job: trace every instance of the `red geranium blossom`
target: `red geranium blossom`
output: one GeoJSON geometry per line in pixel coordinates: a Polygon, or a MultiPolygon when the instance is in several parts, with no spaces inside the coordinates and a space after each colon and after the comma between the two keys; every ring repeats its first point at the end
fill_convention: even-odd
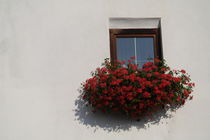
{"type": "Polygon", "coordinates": [[[191,94],[195,85],[194,83],[190,82],[191,80],[185,70],[172,70],[164,63],[166,62],[156,59],[152,62],[145,63],[141,69],[138,65],[131,63],[137,58],[133,57],[127,64],[121,61],[117,61],[112,64],[106,59],[101,68],[97,68],[95,72],[93,73],[91,78],[87,79],[82,85],[83,99],[86,103],[91,105],[94,109],[100,110],[104,112],[119,112],[128,115],[133,118],[140,118],[144,116],[151,115],[157,111],[165,106],[174,107],[178,108],[184,104],[186,100],[194,98],[191,94]]]}

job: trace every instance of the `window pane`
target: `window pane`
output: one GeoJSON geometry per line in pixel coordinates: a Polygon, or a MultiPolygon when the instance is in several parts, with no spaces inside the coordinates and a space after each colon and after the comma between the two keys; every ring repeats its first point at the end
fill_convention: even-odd
{"type": "Polygon", "coordinates": [[[151,59],[154,59],[154,39],[151,37],[137,37],[136,40],[136,48],[137,62],[139,65],[139,67],[142,67],[142,65],[150,61],[154,61],[151,59]]]}
{"type": "Polygon", "coordinates": [[[129,57],[134,57],[135,55],[135,49],[134,38],[122,38],[118,37],[120,38],[116,38],[117,50],[117,59],[122,61],[124,60],[128,60],[131,58],[129,57]]]}

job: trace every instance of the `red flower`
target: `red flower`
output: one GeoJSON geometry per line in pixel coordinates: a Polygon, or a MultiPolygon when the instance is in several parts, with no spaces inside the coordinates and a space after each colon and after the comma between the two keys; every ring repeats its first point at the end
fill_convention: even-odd
{"type": "Polygon", "coordinates": [[[154,93],[159,94],[161,94],[161,91],[159,90],[154,90],[154,93]]]}
{"type": "Polygon", "coordinates": [[[127,91],[128,91],[132,90],[133,86],[129,85],[130,86],[122,86],[122,90],[127,91]]]}
{"type": "Polygon", "coordinates": [[[161,61],[158,59],[154,59],[155,62],[158,63],[161,61]]]}
{"type": "Polygon", "coordinates": [[[138,89],[137,90],[138,93],[142,93],[142,89],[140,88],[138,89]]]}
{"type": "Polygon", "coordinates": [[[154,72],[154,75],[157,76],[159,75],[159,72],[154,72]]]}
{"type": "Polygon", "coordinates": [[[145,86],[152,87],[154,85],[149,81],[145,81],[144,84],[145,86]]]}
{"type": "Polygon", "coordinates": [[[189,96],[189,94],[190,92],[186,90],[184,90],[184,94],[185,96],[189,96]]]}
{"type": "Polygon", "coordinates": [[[128,76],[124,76],[122,77],[127,80],[131,77],[128,76]]]}
{"type": "Polygon", "coordinates": [[[143,66],[144,67],[142,68],[151,66],[155,63],[152,62],[148,62],[144,64],[143,66]]]}
{"type": "Polygon", "coordinates": [[[136,59],[136,57],[130,57],[130,59],[136,59]]]}
{"type": "Polygon", "coordinates": [[[136,69],[137,71],[138,66],[136,65],[131,65],[131,69],[135,71],[136,69]]]}
{"type": "Polygon", "coordinates": [[[83,99],[86,99],[86,95],[85,96],[84,94],[83,99]]]}
{"type": "Polygon", "coordinates": [[[144,98],[150,98],[151,94],[148,92],[144,92],[143,95],[144,98]]]}
{"type": "Polygon", "coordinates": [[[177,77],[173,77],[173,80],[176,82],[180,82],[181,80],[181,79],[177,77]]]}
{"type": "Polygon", "coordinates": [[[181,97],[179,95],[177,98],[177,101],[180,101],[181,99],[181,97]]]}
{"type": "Polygon", "coordinates": [[[112,85],[116,85],[119,84],[115,81],[113,81],[109,84],[112,85]]]}
{"type": "Polygon", "coordinates": [[[172,98],[173,96],[174,98],[174,94],[171,93],[171,94],[168,95],[172,98]]]}
{"type": "Polygon", "coordinates": [[[180,72],[185,73],[186,73],[186,71],[182,69],[180,72]]]}
{"type": "Polygon", "coordinates": [[[133,100],[133,96],[127,96],[127,98],[129,101],[133,100]]]}
{"type": "Polygon", "coordinates": [[[135,78],[135,73],[132,73],[129,77],[129,79],[133,82],[134,82],[136,77],[135,78]]]}
{"type": "MultiPolygon", "coordinates": [[[[95,72],[93,72],[92,77],[86,80],[82,85],[82,98],[86,103],[91,105],[95,110],[97,109],[102,111],[107,112],[111,111],[126,114],[134,118],[141,118],[142,116],[146,116],[154,114],[161,107],[169,106],[170,107],[178,107],[184,104],[187,99],[192,99],[194,96],[189,96],[193,90],[193,88],[195,85],[191,80],[189,76],[185,70],[175,71],[177,70],[172,70],[162,61],[158,60],[154,60],[154,63],[152,62],[145,63],[141,69],[137,69],[138,65],[134,64],[124,64],[120,61],[116,61],[116,63],[112,64],[106,60],[102,68],[97,68],[95,72]]],[[[132,59],[137,59],[133,57],[132,59]]]]}
{"type": "Polygon", "coordinates": [[[125,69],[120,72],[125,75],[128,74],[128,71],[125,69]]]}
{"type": "Polygon", "coordinates": [[[149,73],[146,75],[148,78],[152,76],[152,75],[153,74],[149,73]]]}
{"type": "Polygon", "coordinates": [[[112,100],[112,97],[106,97],[107,100],[112,100]]]}
{"type": "Polygon", "coordinates": [[[163,72],[167,70],[165,68],[161,68],[162,73],[163,72]]]}
{"type": "Polygon", "coordinates": [[[102,83],[101,82],[100,87],[105,88],[107,86],[106,83],[102,83]]]}

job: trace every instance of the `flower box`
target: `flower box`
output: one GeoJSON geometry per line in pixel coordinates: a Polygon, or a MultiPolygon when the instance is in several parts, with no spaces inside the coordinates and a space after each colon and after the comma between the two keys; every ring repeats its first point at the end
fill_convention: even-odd
{"type": "Polygon", "coordinates": [[[186,72],[185,70],[174,70],[170,69],[170,67],[166,65],[165,61],[161,61],[156,59],[152,62],[145,63],[142,68],[138,68],[139,65],[133,64],[135,58],[133,58],[127,62],[117,61],[112,63],[106,58],[101,68],[97,68],[94,73],[92,71],[92,77],[86,80],[82,85],[82,96],[85,103],[90,105],[96,110],[100,110],[104,112],[116,112],[121,113],[127,115],[132,118],[141,118],[146,116],[150,116],[159,111],[167,106],[169,108],[178,108],[183,105],[184,105],[186,100],[194,98],[191,93],[195,84],[191,82],[190,76],[186,72]]]}

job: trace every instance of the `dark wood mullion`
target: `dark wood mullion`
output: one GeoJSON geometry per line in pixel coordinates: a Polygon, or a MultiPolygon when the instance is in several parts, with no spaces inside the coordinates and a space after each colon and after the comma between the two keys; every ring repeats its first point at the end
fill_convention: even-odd
{"type": "Polygon", "coordinates": [[[159,48],[158,46],[158,52],[159,56],[158,59],[163,60],[164,59],[163,56],[162,43],[162,38],[161,31],[161,27],[159,27],[158,30],[157,39],[158,37],[158,44],[159,48]]]}
{"type": "Polygon", "coordinates": [[[149,29],[110,29],[110,32],[114,34],[155,34],[159,31],[158,30],[157,28],[153,28],[149,29]]]}
{"type": "Polygon", "coordinates": [[[129,37],[154,37],[157,35],[153,34],[119,34],[114,36],[119,37],[126,37],[124,38],[129,37]]]}
{"type": "Polygon", "coordinates": [[[113,32],[110,30],[110,58],[112,63],[115,62],[113,61],[117,59],[117,58],[116,54],[117,56],[116,43],[116,38],[113,32]]]}
{"type": "Polygon", "coordinates": [[[158,42],[158,38],[157,31],[154,37],[154,58],[159,58],[159,50],[158,47],[159,49],[158,45],[159,47],[158,42]]]}

